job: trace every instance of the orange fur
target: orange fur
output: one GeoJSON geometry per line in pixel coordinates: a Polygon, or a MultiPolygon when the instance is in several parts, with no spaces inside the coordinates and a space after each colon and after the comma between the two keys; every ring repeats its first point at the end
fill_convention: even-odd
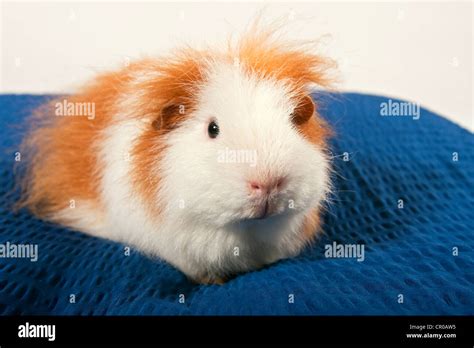
{"type": "Polygon", "coordinates": [[[319,146],[324,150],[326,146],[326,139],[332,135],[332,131],[324,120],[322,120],[316,113],[316,117],[312,117],[305,123],[297,127],[303,136],[310,142],[319,146]]]}
{"type": "Polygon", "coordinates": [[[327,71],[335,65],[333,61],[307,51],[301,45],[297,45],[290,42],[280,41],[276,40],[274,31],[259,31],[258,28],[253,28],[254,34],[246,34],[237,47],[236,52],[231,52],[231,57],[237,57],[250,73],[256,73],[262,78],[271,78],[283,81],[292,89],[295,95],[307,94],[311,88],[316,85],[325,87],[330,85],[331,81],[327,71]]]}
{"type": "Polygon", "coordinates": [[[308,241],[312,241],[316,235],[318,231],[320,225],[320,221],[319,210],[317,209],[312,209],[308,214],[305,219],[303,226],[303,234],[306,240],[308,241]]]}
{"type": "Polygon", "coordinates": [[[96,200],[98,196],[97,180],[100,170],[96,156],[95,142],[101,131],[108,123],[110,117],[114,110],[114,102],[117,96],[117,87],[122,81],[116,73],[104,75],[98,78],[95,83],[87,87],[79,94],[54,100],[37,110],[30,121],[32,130],[22,145],[22,152],[25,156],[28,167],[27,174],[23,187],[25,194],[20,204],[28,207],[37,215],[47,217],[53,213],[68,207],[70,200],[76,200],[87,199],[96,200]],[[94,120],[89,120],[84,117],[62,117],[54,115],[55,103],[65,99],[72,102],[90,102],[96,104],[96,116],[94,120]]]}
{"type": "Polygon", "coordinates": [[[226,283],[228,279],[225,278],[205,276],[201,278],[195,280],[195,282],[199,284],[212,285],[222,285],[226,283]]]}

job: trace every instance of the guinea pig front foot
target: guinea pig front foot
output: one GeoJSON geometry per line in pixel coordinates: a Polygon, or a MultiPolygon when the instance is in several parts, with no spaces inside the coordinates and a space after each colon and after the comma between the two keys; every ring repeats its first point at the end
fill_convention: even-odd
{"type": "Polygon", "coordinates": [[[227,280],[227,279],[223,277],[219,277],[207,275],[205,276],[199,277],[192,279],[193,282],[204,285],[224,285],[227,280]]]}

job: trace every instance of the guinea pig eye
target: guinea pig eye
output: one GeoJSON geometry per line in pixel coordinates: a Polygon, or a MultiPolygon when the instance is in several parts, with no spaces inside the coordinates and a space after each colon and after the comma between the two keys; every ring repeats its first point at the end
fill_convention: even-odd
{"type": "Polygon", "coordinates": [[[208,133],[209,137],[213,139],[216,138],[219,133],[219,127],[215,121],[211,121],[208,126],[208,133]]]}

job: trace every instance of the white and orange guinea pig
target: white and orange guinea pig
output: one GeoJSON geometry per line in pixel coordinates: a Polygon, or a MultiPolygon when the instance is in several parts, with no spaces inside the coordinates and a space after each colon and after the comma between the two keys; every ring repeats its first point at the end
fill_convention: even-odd
{"type": "Polygon", "coordinates": [[[121,242],[154,257],[163,258],[198,283],[220,283],[239,273],[257,269],[281,259],[297,255],[320,231],[320,212],[330,187],[329,176],[330,166],[326,145],[330,130],[318,114],[317,109],[309,94],[315,86],[324,87],[330,83],[326,73],[333,63],[295,44],[275,39],[272,32],[254,31],[222,50],[184,48],[165,58],[143,59],[116,71],[99,75],[76,94],[60,98],[41,108],[32,119],[33,126],[24,143],[27,167],[22,204],[39,217],[96,236],[121,242]],[[66,102],[70,105],[93,105],[95,117],[62,117],[56,112],[57,104],[66,102]]]}

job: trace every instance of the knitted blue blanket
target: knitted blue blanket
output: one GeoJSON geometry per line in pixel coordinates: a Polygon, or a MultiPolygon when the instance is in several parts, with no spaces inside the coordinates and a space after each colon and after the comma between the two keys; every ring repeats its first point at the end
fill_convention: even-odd
{"type": "Polygon", "coordinates": [[[180,314],[213,315],[227,314],[236,315],[334,315],[367,314],[389,315],[474,314],[474,137],[471,133],[425,109],[409,116],[396,116],[397,100],[361,94],[319,94],[314,96],[320,105],[320,112],[334,128],[336,135],[331,142],[335,174],[333,178],[335,190],[332,201],[324,215],[324,235],[298,257],[271,265],[261,270],[241,275],[223,285],[197,285],[189,282],[183,274],[164,262],[150,259],[133,250],[129,256],[124,256],[124,245],[92,237],[38,220],[25,211],[13,214],[9,208],[17,197],[13,190],[13,166],[22,134],[18,126],[32,108],[45,101],[46,96],[0,95],[0,314],[131,315],[169,315],[180,314]],[[38,246],[36,258],[14,258],[14,245],[31,243],[38,246]]]}

